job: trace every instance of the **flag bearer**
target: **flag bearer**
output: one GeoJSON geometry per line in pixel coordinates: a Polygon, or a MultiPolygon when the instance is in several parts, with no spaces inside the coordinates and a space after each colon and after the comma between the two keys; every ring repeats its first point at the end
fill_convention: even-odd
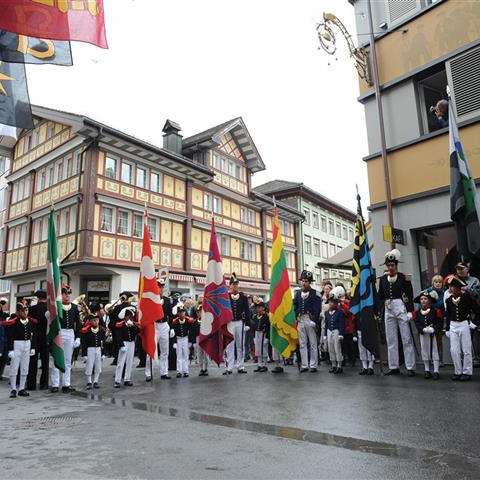
{"type": "Polygon", "coordinates": [[[102,351],[106,336],[106,329],[99,326],[100,317],[96,316],[90,314],[87,318],[88,326],[82,329],[81,334],[82,332],[82,354],[86,362],[85,372],[87,379],[87,389],[92,389],[92,373],[94,368],[93,379],[93,388],[99,388],[99,378],[101,371],[102,355],[102,351]]]}
{"type": "Polygon", "coordinates": [[[131,306],[121,310],[118,316],[119,320],[114,327],[118,329],[117,337],[119,341],[119,352],[115,375],[115,379],[114,388],[120,388],[124,369],[125,367],[124,382],[124,386],[133,386],[131,379],[131,374],[135,349],[135,342],[137,335],[139,332],[139,326],[135,319],[136,312],[135,307],[131,306]]]}
{"type": "Polygon", "coordinates": [[[16,307],[16,313],[14,317],[6,322],[6,334],[7,340],[8,356],[11,360],[10,369],[10,383],[11,389],[10,398],[16,398],[18,389],[18,396],[29,396],[29,394],[25,389],[25,385],[29,368],[30,357],[35,355],[35,340],[34,333],[35,331],[34,320],[28,318],[28,306],[18,303],[16,307]],[[20,370],[20,376],[18,386],[17,385],[17,375],[20,370]]]}
{"type": "Polygon", "coordinates": [[[318,364],[318,343],[316,330],[320,319],[322,301],[320,295],[315,289],[311,288],[311,284],[313,280],[313,275],[310,271],[304,270],[301,274],[300,278],[302,286],[301,290],[296,291],[293,301],[293,305],[298,324],[297,328],[299,337],[301,362],[301,366],[300,373],[308,372],[310,366],[310,372],[316,372],[318,364]],[[308,358],[310,352],[310,362],[308,358]]]}
{"type": "Polygon", "coordinates": [[[472,346],[470,330],[475,330],[478,326],[472,322],[472,315],[476,313],[480,313],[478,305],[468,293],[464,293],[462,289],[466,289],[467,285],[463,280],[456,276],[452,275],[446,281],[451,293],[445,302],[446,308],[446,334],[450,339],[450,347],[451,355],[454,365],[454,375],[451,380],[470,381],[473,372],[472,357],[472,346]]]}
{"type": "Polygon", "coordinates": [[[261,301],[256,304],[256,328],[254,340],[255,344],[255,355],[258,360],[258,365],[254,372],[264,372],[268,371],[267,365],[268,353],[269,337],[270,327],[269,316],[266,312],[266,306],[264,302],[261,301]]]}
{"type": "Polygon", "coordinates": [[[389,370],[385,375],[395,375],[400,374],[399,363],[398,338],[398,330],[400,330],[405,359],[405,365],[407,369],[407,375],[411,377],[415,376],[415,354],[412,329],[410,324],[413,308],[413,289],[410,281],[408,281],[403,273],[398,272],[398,265],[400,256],[400,252],[396,249],[385,254],[385,265],[388,271],[380,279],[378,294],[378,299],[385,301],[385,327],[388,351],[388,356],[389,370]]]}
{"type": "Polygon", "coordinates": [[[329,308],[325,313],[325,325],[324,340],[327,341],[331,364],[332,366],[328,373],[340,374],[343,373],[342,362],[343,362],[342,347],[341,343],[344,337],[346,321],[345,315],[342,309],[338,307],[339,299],[334,291],[331,291],[329,298],[329,308]]]}
{"type": "Polygon", "coordinates": [[[421,292],[414,300],[414,303],[420,303],[420,308],[413,313],[413,319],[416,325],[419,334],[422,358],[425,368],[424,378],[428,379],[432,378],[432,374],[430,370],[430,362],[433,362],[433,379],[437,381],[440,377],[439,372],[440,361],[439,352],[437,341],[437,334],[443,330],[443,316],[439,309],[433,308],[438,298],[438,294],[433,290],[421,292]]]}
{"type": "Polygon", "coordinates": [[[177,360],[177,378],[189,376],[189,331],[196,320],[186,316],[186,312],[183,303],[179,302],[173,307],[172,311],[174,318],[172,322],[172,329],[174,330],[176,343],[175,344],[177,360]]]}

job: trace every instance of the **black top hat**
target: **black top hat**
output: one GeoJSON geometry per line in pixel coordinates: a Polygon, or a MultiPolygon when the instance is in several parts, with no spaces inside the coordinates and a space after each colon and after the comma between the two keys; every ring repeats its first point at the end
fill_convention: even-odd
{"type": "Polygon", "coordinates": [[[460,288],[467,286],[466,282],[465,282],[457,276],[455,275],[451,275],[446,279],[446,283],[450,288],[450,286],[460,288]]]}
{"type": "Polygon", "coordinates": [[[301,271],[300,280],[305,280],[311,283],[312,281],[313,283],[313,276],[312,272],[305,270],[301,271]]]}
{"type": "Polygon", "coordinates": [[[38,298],[39,299],[45,299],[47,298],[47,294],[46,291],[42,290],[36,290],[38,291],[34,292],[34,296],[38,298]]]}
{"type": "Polygon", "coordinates": [[[414,300],[414,303],[420,303],[420,298],[422,297],[426,297],[430,300],[431,304],[434,304],[438,299],[439,298],[437,292],[433,290],[429,291],[425,290],[426,291],[422,291],[414,300]]]}
{"type": "Polygon", "coordinates": [[[101,306],[100,304],[96,302],[92,302],[89,306],[89,310],[92,312],[97,312],[101,310],[101,306]]]}

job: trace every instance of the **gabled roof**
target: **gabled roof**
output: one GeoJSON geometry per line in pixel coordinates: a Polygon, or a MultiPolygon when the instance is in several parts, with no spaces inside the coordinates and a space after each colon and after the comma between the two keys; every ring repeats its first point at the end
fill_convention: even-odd
{"type": "Polygon", "coordinates": [[[294,182],[276,179],[256,187],[252,190],[271,196],[274,196],[279,199],[295,196],[304,197],[314,204],[318,205],[323,208],[349,220],[355,223],[356,217],[356,213],[303,184],[299,182],[294,182]]]}
{"type": "Polygon", "coordinates": [[[187,138],[183,140],[183,153],[189,154],[205,148],[215,148],[221,143],[221,139],[226,133],[230,133],[236,142],[241,152],[246,160],[247,166],[254,173],[260,171],[265,170],[265,165],[250,135],[242,118],[237,117],[193,136],[187,138]]]}

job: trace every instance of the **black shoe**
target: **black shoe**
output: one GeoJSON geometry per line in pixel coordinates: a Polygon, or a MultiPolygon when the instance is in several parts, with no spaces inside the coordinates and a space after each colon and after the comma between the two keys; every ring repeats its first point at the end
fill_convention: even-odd
{"type": "Polygon", "coordinates": [[[434,372],[433,375],[433,380],[439,380],[440,378],[440,376],[438,372],[434,372]]]}
{"type": "Polygon", "coordinates": [[[124,384],[124,386],[128,386],[129,387],[133,386],[133,383],[130,381],[125,381],[124,384]]]}
{"type": "Polygon", "coordinates": [[[309,369],[307,368],[301,368],[300,371],[300,373],[304,373],[309,371],[309,369]]]}
{"type": "Polygon", "coordinates": [[[415,377],[416,375],[414,370],[407,370],[407,376],[410,377],[415,377]]]}
{"type": "Polygon", "coordinates": [[[272,370],[272,373],[283,373],[284,371],[283,367],[278,366],[276,367],[272,370]]]}
{"type": "Polygon", "coordinates": [[[200,370],[199,374],[197,375],[200,376],[204,376],[204,370],[200,370]]]}
{"type": "Polygon", "coordinates": [[[221,374],[225,376],[227,375],[231,375],[232,373],[232,371],[230,370],[226,370],[221,374]]]}
{"type": "Polygon", "coordinates": [[[335,370],[334,374],[342,374],[343,372],[343,368],[341,367],[337,367],[336,372],[335,370]]]}
{"type": "Polygon", "coordinates": [[[204,370],[204,375],[202,376],[209,376],[209,374],[207,370],[204,370]]]}
{"type": "Polygon", "coordinates": [[[257,367],[257,368],[252,371],[254,372],[261,372],[263,367],[259,367],[261,366],[257,367]]]}
{"type": "Polygon", "coordinates": [[[425,371],[424,376],[425,379],[429,379],[432,378],[432,375],[430,371],[425,371]]]}
{"type": "Polygon", "coordinates": [[[238,374],[247,374],[247,371],[244,369],[239,369],[238,372],[238,374]]]}
{"type": "Polygon", "coordinates": [[[331,369],[330,367],[329,373],[334,373],[332,374],[336,373],[337,367],[332,367],[331,369]]]}
{"type": "Polygon", "coordinates": [[[363,369],[357,374],[362,375],[368,375],[368,371],[367,369],[363,369]]]}
{"type": "Polygon", "coordinates": [[[62,388],[62,393],[70,393],[76,390],[74,389],[76,388],[74,388],[70,386],[65,386],[63,387],[62,388]]]}
{"type": "Polygon", "coordinates": [[[146,382],[150,382],[152,381],[152,377],[150,376],[146,376],[145,380],[146,382]]]}
{"type": "Polygon", "coordinates": [[[59,387],[52,387],[50,391],[52,393],[58,393],[59,391],[59,387]]]}
{"type": "Polygon", "coordinates": [[[168,380],[172,378],[168,375],[162,375],[160,378],[164,380],[168,380]]]}
{"type": "Polygon", "coordinates": [[[184,373],[183,376],[184,378],[188,378],[189,376],[189,374],[188,373],[184,373]]]}
{"type": "Polygon", "coordinates": [[[400,370],[398,369],[393,369],[389,370],[389,371],[385,373],[385,376],[398,375],[400,375],[400,370]]]}
{"type": "Polygon", "coordinates": [[[30,396],[29,392],[24,389],[18,392],[18,396],[24,397],[28,397],[30,396]]]}
{"type": "MultiPolygon", "coordinates": [[[[462,374],[460,378],[460,381],[470,381],[471,379],[471,375],[463,374],[462,374]]],[[[19,396],[20,394],[22,392],[19,392],[19,396]]]]}
{"type": "Polygon", "coordinates": [[[137,368],[145,368],[145,364],[140,364],[135,367],[137,368]]]}
{"type": "MultiPolygon", "coordinates": [[[[91,390],[92,388],[92,383],[88,382],[90,383],[87,383],[86,388],[87,390],[91,390]]],[[[63,392],[63,389],[62,390],[63,392]]]]}
{"type": "Polygon", "coordinates": [[[99,389],[100,387],[98,383],[96,382],[94,382],[93,387],[95,389],[99,389]]]}
{"type": "Polygon", "coordinates": [[[374,375],[374,371],[373,368],[369,368],[367,371],[367,375],[370,375],[368,376],[374,375]]]}
{"type": "Polygon", "coordinates": [[[182,376],[182,374],[181,373],[177,373],[176,376],[176,378],[181,378],[182,376]]]}
{"type": "Polygon", "coordinates": [[[12,390],[10,394],[10,398],[15,398],[17,397],[17,393],[16,390],[12,390]]]}
{"type": "Polygon", "coordinates": [[[117,382],[114,383],[114,388],[118,389],[119,388],[121,387],[121,384],[117,382]]]}
{"type": "Polygon", "coordinates": [[[262,369],[259,371],[263,372],[267,372],[268,370],[269,369],[265,366],[260,368],[262,369]]]}
{"type": "Polygon", "coordinates": [[[453,380],[451,381],[457,381],[461,379],[461,375],[453,375],[451,379],[453,380]]]}
{"type": "Polygon", "coordinates": [[[318,369],[316,368],[311,368],[310,371],[310,373],[314,373],[318,372],[318,369]]]}

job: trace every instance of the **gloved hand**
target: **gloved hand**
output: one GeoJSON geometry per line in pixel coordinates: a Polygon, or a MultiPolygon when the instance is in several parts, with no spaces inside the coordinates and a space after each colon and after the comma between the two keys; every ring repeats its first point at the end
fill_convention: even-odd
{"type": "Polygon", "coordinates": [[[358,342],[358,338],[357,337],[353,337],[353,341],[356,342],[358,342]]]}
{"type": "Polygon", "coordinates": [[[433,334],[435,332],[433,327],[429,326],[430,327],[425,327],[424,329],[424,333],[431,334],[433,334]]]}
{"type": "Polygon", "coordinates": [[[343,341],[344,337],[341,335],[338,336],[338,337],[340,341],[343,341]]]}
{"type": "Polygon", "coordinates": [[[244,328],[244,331],[247,332],[251,329],[250,328],[247,324],[244,328]]]}
{"type": "Polygon", "coordinates": [[[14,351],[9,351],[8,353],[8,357],[11,359],[13,359],[14,355],[14,351]]]}
{"type": "Polygon", "coordinates": [[[192,347],[192,343],[188,343],[188,348],[191,348],[192,347]]]}
{"type": "Polygon", "coordinates": [[[469,323],[470,330],[474,331],[475,330],[477,329],[477,325],[472,322],[469,323]]]}
{"type": "Polygon", "coordinates": [[[125,352],[127,350],[125,345],[123,345],[120,349],[121,352],[125,352]]]}
{"type": "Polygon", "coordinates": [[[316,323],[314,321],[310,320],[309,319],[308,324],[310,327],[316,327],[316,323]]]}
{"type": "Polygon", "coordinates": [[[323,339],[324,342],[328,341],[327,340],[327,336],[324,336],[323,339]]]}
{"type": "Polygon", "coordinates": [[[78,348],[80,345],[80,338],[78,337],[76,338],[75,339],[73,345],[74,348],[78,348]]]}
{"type": "Polygon", "coordinates": [[[86,362],[88,358],[87,356],[83,356],[84,363],[85,362],[86,362]]]}
{"type": "Polygon", "coordinates": [[[35,354],[35,349],[31,349],[30,352],[30,356],[34,356],[35,354]]]}
{"type": "Polygon", "coordinates": [[[449,339],[450,337],[450,331],[446,331],[445,334],[449,339]]]}
{"type": "Polygon", "coordinates": [[[126,326],[131,327],[133,324],[134,323],[130,320],[128,320],[125,322],[126,326]]]}
{"type": "Polygon", "coordinates": [[[409,322],[412,318],[412,314],[411,312],[407,312],[407,319],[409,322]]]}
{"type": "Polygon", "coordinates": [[[177,345],[176,342],[173,346],[173,350],[174,348],[176,351],[177,347],[177,345]]]}
{"type": "Polygon", "coordinates": [[[103,361],[105,357],[105,355],[101,355],[101,361],[103,361]]]}
{"type": "Polygon", "coordinates": [[[170,329],[170,334],[169,332],[170,338],[174,338],[175,337],[175,333],[174,329],[170,329]]]}

